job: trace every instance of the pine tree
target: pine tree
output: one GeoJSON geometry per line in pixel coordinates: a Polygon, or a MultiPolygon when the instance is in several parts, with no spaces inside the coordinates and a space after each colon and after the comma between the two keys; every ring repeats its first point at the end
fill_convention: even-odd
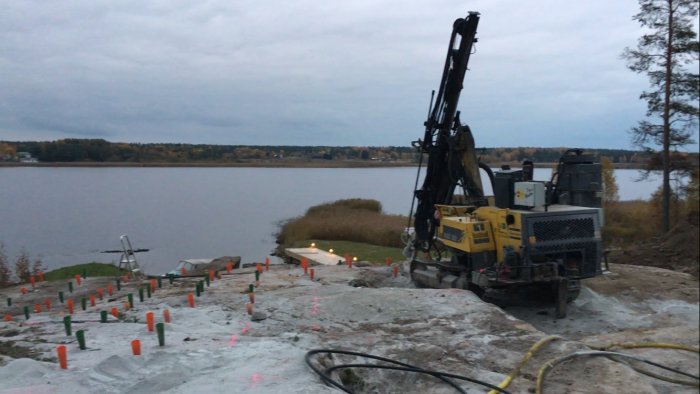
{"type": "Polygon", "coordinates": [[[44,270],[43,263],[40,257],[37,257],[34,261],[32,265],[31,272],[32,275],[38,275],[38,273],[43,271],[44,270]]]}
{"type": "Polygon", "coordinates": [[[11,272],[8,266],[8,262],[4,244],[0,241],[0,287],[7,286],[10,284],[10,280],[11,272]]]}
{"type": "Polygon", "coordinates": [[[16,276],[20,279],[20,282],[25,282],[25,283],[29,281],[30,271],[30,258],[27,252],[23,249],[17,259],[15,265],[15,272],[16,276]]]}
{"type": "Polygon", "coordinates": [[[641,121],[632,130],[632,139],[634,144],[660,157],[661,168],[663,176],[662,195],[662,231],[667,232],[670,226],[670,200],[671,196],[670,181],[671,173],[680,170],[679,165],[672,160],[671,150],[677,151],[681,147],[695,143],[692,136],[696,133],[700,112],[698,102],[700,98],[700,76],[697,72],[700,49],[693,23],[697,21],[700,0],[639,0],[640,10],[633,18],[649,31],[639,39],[636,49],[626,48],[622,56],[628,61],[628,68],[635,72],[647,74],[652,90],[643,92],[639,98],[647,102],[647,120],[641,121]],[[661,147],[661,153],[654,148],[661,147]]]}

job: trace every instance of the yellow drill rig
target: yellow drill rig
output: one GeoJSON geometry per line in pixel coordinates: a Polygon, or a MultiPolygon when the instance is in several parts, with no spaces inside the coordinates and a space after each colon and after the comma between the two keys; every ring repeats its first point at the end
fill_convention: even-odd
{"type": "Polygon", "coordinates": [[[594,157],[576,149],[569,150],[561,158],[549,181],[533,181],[534,164],[529,161],[524,161],[522,169],[504,169],[495,172],[478,160],[471,130],[460,122],[457,106],[469,60],[476,38],[479,14],[471,11],[466,18],[457,19],[454,23],[438,94],[431,99],[431,110],[425,125],[424,139],[412,142],[420,153],[419,175],[423,164],[423,157],[427,158],[425,178],[421,188],[415,191],[414,200],[417,204],[413,225],[406,233],[406,254],[411,260],[411,278],[419,286],[439,288],[463,288],[481,292],[491,289],[510,289],[523,286],[545,288],[555,301],[557,318],[566,315],[566,304],[578,295],[580,280],[601,274],[602,248],[601,236],[602,216],[601,202],[602,188],[600,166],[594,157]],[[485,196],[482,183],[482,171],[492,184],[493,196],[485,196]]]}

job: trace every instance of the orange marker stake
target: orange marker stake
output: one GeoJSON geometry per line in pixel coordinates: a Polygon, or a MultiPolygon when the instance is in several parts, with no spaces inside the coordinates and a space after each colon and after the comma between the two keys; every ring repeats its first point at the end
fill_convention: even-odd
{"type": "Polygon", "coordinates": [[[21,290],[21,292],[23,295],[27,293],[27,289],[24,287],[22,287],[21,290]]]}
{"type": "Polygon", "coordinates": [[[81,284],[81,276],[78,274],[76,274],[75,277],[76,282],[79,287],[81,284]]]}
{"type": "Polygon", "coordinates": [[[399,269],[398,265],[396,266],[394,266],[392,270],[393,272],[393,277],[396,278],[398,273],[398,267],[399,269]]]}
{"type": "Polygon", "coordinates": [[[132,340],[131,343],[132,351],[133,355],[137,356],[141,355],[141,345],[140,340],[136,339],[134,340],[132,340]]]}
{"type": "Polygon", "coordinates": [[[34,307],[34,313],[41,313],[41,304],[35,304],[34,307]]]}
{"type": "Polygon", "coordinates": [[[260,263],[256,264],[256,268],[258,272],[262,273],[263,271],[262,264],[258,264],[260,263]]]}
{"type": "Polygon", "coordinates": [[[270,264],[270,260],[269,257],[266,257],[265,262],[265,270],[268,271],[269,271],[270,264]]]}
{"type": "Polygon", "coordinates": [[[191,293],[189,293],[188,296],[188,302],[190,307],[193,308],[195,307],[195,303],[193,294],[191,293]]]}
{"type": "Polygon", "coordinates": [[[35,287],[35,276],[33,275],[30,276],[30,282],[33,290],[35,287]]]}
{"type": "Polygon", "coordinates": [[[108,285],[107,290],[109,296],[112,296],[113,294],[113,285],[109,284],[111,285],[108,285]]]}
{"type": "Polygon", "coordinates": [[[386,257],[386,265],[389,266],[390,266],[392,262],[391,257],[386,257]]]}
{"type": "Polygon", "coordinates": [[[112,315],[116,318],[118,318],[118,313],[119,315],[118,308],[116,307],[112,307],[111,312],[112,315]]]}
{"type": "Polygon", "coordinates": [[[94,295],[90,295],[90,303],[91,307],[94,307],[96,302],[96,297],[94,295]]]}
{"type": "Polygon", "coordinates": [[[163,310],[163,317],[165,322],[167,323],[171,323],[171,317],[170,313],[168,309],[164,309],[166,310],[163,310]]]}
{"type": "Polygon", "coordinates": [[[253,304],[251,303],[247,303],[246,306],[246,310],[248,315],[252,315],[253,311],[253,304]]]}
{"type": "Polygon", "coordinates": [[[68,299],[66,304],[67,304],[68,311],[71,316],[74,312],[74,304],[73,299],[68,299]]]}
{"type": "Polygon", "coordinates": [[[67,369],[67,353],[66,346],[62,345],[58,345],[56,349],[57,351],[57,355],[59,360],[59,364],[61,369],[67,369]]]}
{"type": "Polygon", "coordinates": [[[304,275],[307,275],[308,273],[308,266],[306,265],[303,266],[304,275]]]}
{"type": "Polygon", "coordinates": [[[209,280],[212,281],[214,280],[214,272],[213,270],[209,270],[209,280]]]}
{"type": "Polygon", "coordinates": [[[187,270],[183,267],[182,269],[181,267],[181,276],[185,276],[187,274],[187,270]]]}
{"type": "Polygon", "coordinates": [[[315,271],[312,267],[312,269],[310,269],[310,280],[314,281],[312,280],[314,280],[315,271]]]}
{"type": "Polygon", "coordinates": [[[52,304],[50,299],[48,298],[46,298],[44,302],[44,303],[46,307],[47,312],[50,311],[51,311],[51,306],[52,304]]]}
{"type": "Polygon", "coordinates": [[[12,321],[12,316],[9,314],[5,314],[4,319],[7,322],[12,321]]]}
{"type": "Polygon", "coordinates": [[[230,261],[228,264],[227,262],[226,270],[227,268],[227,273],[231,274],[233,267],[233,265],[230,261]]]}
{"type": "Polygon", "coordinates": [[[103,290],[102,288],[98,288],[97,291],[98,297],[102,302],[103,298],[103,290]]]}
{"type": "Polygon", "coordinates": [[[146,315],[147,327],[149,332],[153,332],[155,323],[154,320],[154,312],[150,311],[146,313],[146,315]]]}
{"type": "Polygon", "coordinates": [[[157,287],[157,283],[156,279],[151,279],[150,281],[151,291],[154,292],[155,292],[157,287]]]}

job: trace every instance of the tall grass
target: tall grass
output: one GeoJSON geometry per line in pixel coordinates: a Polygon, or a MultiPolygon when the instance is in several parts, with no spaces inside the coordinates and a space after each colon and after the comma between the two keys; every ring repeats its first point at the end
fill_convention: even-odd
{"type": "Polygon", "coordinates": [[[403,247],[400,235],[407,223],[407,217],[399,215],[387,215],[382,213],[381,205],[377,200],[357,199],[349,199],[319,205],[309,208],[304,216],[290,220],[283,224],[277,237],[277,241],[283,248],[296,242],[314,239],[319,240],[343,240],[390,247],[403,247]]]}
{"type": "Polygon", "coordinates": [[[609,201],[605,203],[604,211],[605,213],[605,224],[603,228],[603,239],[607,247],[614,246],[621,246],[627,243],[641,241],[652,237],[659,234],[660,218],[658,210],[654,210],[654,205],[648,201],[640,200],[633,200],[631,201],[609,201]]]}

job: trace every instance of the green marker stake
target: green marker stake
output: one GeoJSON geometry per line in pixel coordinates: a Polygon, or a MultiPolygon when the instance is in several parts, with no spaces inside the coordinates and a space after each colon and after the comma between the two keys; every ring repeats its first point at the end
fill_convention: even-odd
{"type": "Polygon", "coordinates": [[[120,289],[121,291],[121,283],[120,279],[116,279],[116,284],[118,292],[120,289]]]}
{"type": "Polygon", "coordinates": [[[101,323],[105,323],[107,322],[107,318],[108,312],[104,310],[100,312],[100,321],[101,323]]]}
{"type": "Polygon", "coordinates": [[[140,302],[144,302],[144,293],[143,288],[140,288],[138,289],[139,293],[139,298],[140,302]]]}
{"type": "Polygon", "coordinates": [[[205,277],[206,286],[209,287],[210,285],[210,280],[208,275],[206,276],[205,277]]]}
{"type": "Polygon", "coordinates": [[[170,274],[168,275],[169,281],[170,282],[168,283],[173,284],[174,279],[174,275],[173,274],[170,274]]]}
{"type": "Polygon", "coordinates": [[[81,298],[81,307],[84,312],[86,310],[86,306],[87,302],[86,298],[82,297],[84,298],[81,298]]]}
{"type": "Polygon", "coordinates": [[[85,279],[87,278],[87,274],[86,269],[83,269],[82,274],[82,278],[85,279]]]}
{"type": "Polygon", "coordinates": [[[249,292],[252,293],[254,292],[254,284],[249,284],[249,292]]]}
{"type": "Polygon", "coordinates": [[[70,293],[74,292],[73,291],[73,286],[72,282],[68,282],[68,288],[70,293]]]}
{"type": "Polygon", "coordinates": [[[151,298],[151,288],[150,284],[146,286],[147,293],[147,297],[150,298],[151,298]]]}
{"type": "Polygon", "coordinates": [[[85,341],[84,331],[83,330],[79,330],[77,331],[76,332],[76,337],[78,341],[80,351],[81,350],[86,350],[85,341]]]}
{"type": "Polygon", "coordinates": [[[63,319],[65,331],[66,331],[66,336],[71,336],[71,317],[70,315],[66,315],[63,319]]]}
{"type": "Polygon", "coordinates": [[[260,272],[256,270],[255,273],[256,282],[257,281],[259,281],[260,276],[260,272]]]}
{"type": "Polygon", "coordinates": [[[64,293],[62,292],[58,292],[59,301],[62,303],[64,303],[64,293]]]}
{"type": "Polygon", "coordinates": [[[30,316],[29,313],[29,307],[25,305],[23,309],[26,320],[28,320],[30,316]]]}
{"type": "Polygon", "coordinates": [[[196,286],[196,296],[199,297],[200,297],[201,293],[200,287],[198,283],[196,286]]]}
{"type": "Polygon", "coordinates": [[[162,278],[160,277],[158,278],[157,279],[157,284],[158,288],[162,288],[162,278]]]}
{"type": "Polygon", "coordinates": [[[204,281],[200,280],[199,283],[200,291],[203,293],[205,289],[204,285],[204,281]]]}
{"type": "Polygon", "coordinates": [[[133,309],[134,304],[133,299],[133,295],[134,294],[130,293],[127,295],[130,309],[133,309]]]}
{"type": "Polygon", "coordinates": [[[7,300],[7,305],[8,307],[12,305],[12,301],[11,297],[8,297],[7,300]]]}
{"type": "Polygon", "coordinates": [[[158,342],[161,347],[165,345],[164,328],[165,324],[161,322],[156,324],[156,329],[158,338],[158,342]]]}

